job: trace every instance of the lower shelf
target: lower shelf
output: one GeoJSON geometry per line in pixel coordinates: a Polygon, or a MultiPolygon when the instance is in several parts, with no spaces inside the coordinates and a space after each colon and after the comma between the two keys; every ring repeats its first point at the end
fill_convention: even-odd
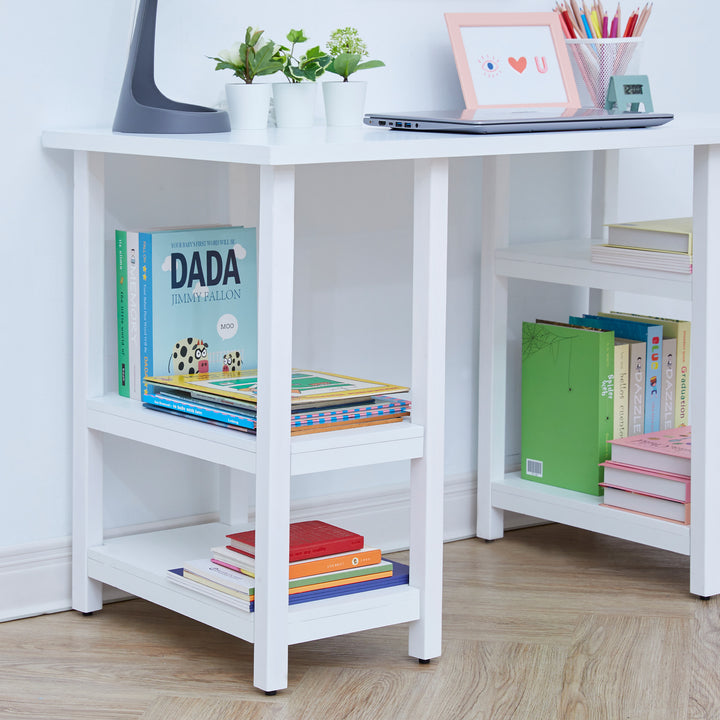
{"type": "Polygon", "coordinates": [[[525,480],[517,472],[508,474],[503,480],[492,483],[492,507],[523,514],[624,539],[686,555],[690,555],[690,527],[601,506],[602,498],[525,480]]]}
{"type": "MultiPolygon", "coordinates": [[[[201,525],[117,538],[89,550],[88,557],[88,570],[90,577],[199,621],[250,642],[254,641],[254,613],[247,613],[222,602],[177,585],[165,576],[168,569],[181,566],[184,561],[208,556],[210,548],[221,543],[229,527],[219,523],[201,525]]],[[[292,644],[416,620],[420,618],[418,590],[408,585],[290,606],[289,611],[288,642],[292,644]]]]}

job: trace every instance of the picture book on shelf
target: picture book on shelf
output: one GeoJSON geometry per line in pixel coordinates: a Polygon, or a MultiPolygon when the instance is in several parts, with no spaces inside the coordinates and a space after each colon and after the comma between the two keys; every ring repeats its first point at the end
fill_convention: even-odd
{"type": "Polygon", "coordinates": [[[691,498],[691,477],[687,475],[665,472],[626,464],[611,460],[604,463],[604,482],[612,486],[628,490],[643,492],[678,501],[689,502],[691,498]]]}
{"type": "MultiPolygon", "coordinates": [[[[367,401],[361,404],[342,405],[323,409],[296,409],[291,413],[290,424],[292,434],[301,434],[398,421],[409,416],[410,401],[386,396],[377,400],[367,401]]],[[[257,430],[257,408],[249,409],[222,402],[222,398],[208,394],[201,394],[210,400],[202,400],[192,394],[147,382],[147,391],[143,397],[143,403],[149,408],[183,414],[194,419],[211,421],[253,433],[257,430]]]]}
{"type": "MultiPolygon", "coordinates": [[[[289,562],[304,560],[337,553],[361,550],[364,546],[364,536],[320,520],[311,520],[291,523],[289,528],[290,540],[290,551],[289,562]]],[[[253,557],[255,553],[255,530],[249,530],[240,532],[227,534],[229,545],[239,551],[253,557]]]]}
{"type": "Polygon", "coordinates": [[[256,233],[254,228],[213,226],[208,227],[138,232],[139,308],[141,378],[148,376],[232,371],[257,367],[257,262],[256,233]]]}
{"type": "MultiPolygon", "coordinates": [[[[380,548],[365,547],[360,550],[334,554],[289,563],[289,579],[294,579],[311,575],[328,573],[375,565],[381,562],[381,552],[380,548]]],[[[255,572],[255,558],[229,546],[218,546],[211,548],[211,559],[216,562],[223,563],[254,578],[255,572]]]]}
{"type": "MultiPolygon", "coordinates": [[[[672,424],[668,424],[668,409],[666,404],[663,408],[663,419],[666,429],[690,424],[690,399],[689,395],[690,381],[690,353],[691,321],[612,311],[608,313],[597,313],[601,316],[616,317],[623,319],[655,323],[663,326],[663,370],[668,384],[674,384],[674,390],[672,394],[673,412],[672,424]],[[666,352],[665,343],[667,339],[677,341],[670,345],[666,352]]],[[[664,400],[668,401],[667,394],[664,400]]]]}
{"type": "Polygon", "coordinates": [[[687,426],[658,431],[619,439],[610,439],[612,462],[689,476],[691,465],[691,427],[687,426]]]}
{"type": "Polygon", "coordinates": [[[610,332],[539,321],[534,323],[524,322],[522,332],[521,425],[521,447],[522,463],[521,476],[525,479],[595,495],[601,494],[602,467],[598,464],[609,458],[608,440],[613,436],[614,386],[614,334],[610,332]]]}
{"type": "MultiPolygon", "coordinates": [[[[391,559],[392,573],[385,577],[368,579],[363,582],[354,583],[310,590],[300,593],[288,594],[288,604],[293,605],[365,592],[409,584],[409,566],[391,559]]],[[[217,587],[210,586],[199,581],[197,576],[190,578],[184,576],[183,568],[172,568],[167,571],[166,578],[184,587],[195,591],[248,612],[254,612],[254,600],[248,601],[226,591],[219,583],[217,587]]]]}
{"type": "Polygon", "coordinates": [[[616,337],[624,338],[644,342],[646,346],[645,373],[644,421],[644,432],[660,430],[662,374],[661,368],[663,333],[662,325],[645,322],[638,320],[628,320],[624,318],[585,314],[581,317],[570,317],[569,322],[573,324],[613,331],[616,337]]]}
{"type": "MultiPolygon", "coordinates": [[[[309,407],[333,404],[382,395],[407,392],[410,388],[383,382],[362,379],[331,373],[308,370],[293,369],[291,379],[291,404],[293,408],[309,407]]],[[[208,372],[198,374],[162,375],[147,377],[147,383],[159,386],[166,386],[184,391],[188,393],[199,392],[225,399],[239,401],[253,406],[257,406],[257,370],[244,371],[208,372]]]]}
{"type": "Polygon", "coordinates": [[[119,230],[115,231],[116,248],[117,309],[118,341],[118,393],[122,396],[138,400],[141,396],[141,362],[139,312],[139,281],[138,232],[119,230]]]}
{"type": "Polygon", "coordinates": [[[618,247],[633,249],[655,250],[668,253],[674,253],[692,255],[692,217],[654,220],[608,224],[608,245],[618,247]]]}
{"type": "Polygon", "coordinates": [[[690,524],[690,503],[673,500],[643,492],[614,487],[606,483],[602,483],[604,495],[601,505],[684,524],[690,524]]]}

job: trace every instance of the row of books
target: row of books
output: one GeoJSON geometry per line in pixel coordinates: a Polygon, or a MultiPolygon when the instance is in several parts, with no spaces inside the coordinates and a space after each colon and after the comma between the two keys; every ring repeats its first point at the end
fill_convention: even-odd
{"type": "Polygon", "coordinates": [[[603,489],[603,505],[609,507],[684,524],[690,524],[691,492],[691,427],[680,427],[611,441],[611,459],[603,463],[605,480],[600,484],[603,489]]]}
{"type": "Polygon", "coordinates": [[[591,256],[593,261],[602,263],[647,269],[683,273],[692,273],[693,254],[692,241],[692,218],[671,218],[663,220],[612,224],[608,225],[608,238],[607,243],[594,244],[591,249],[591,256]]]}
{"type": "MultiPolygon", "coordinates": [[[[290,605],[409,584],[409,569],[407,565],[382,558],[380,549],[366,546],[364,536],[320,520],[291,523],[289,530],[290,542],[288,589],[288,601],[290,605]]],[[[210,549],[210,557],[186,561],[182,567],[169,569],[167,575],[171,581],[234,606],[247,612],[253,612],[255,607],[255,532],[251,530],[226,535],[227,543],[210,549]]]]}
{"type": "Polygon", "coordinates": [[[522,353],[521,426],[522,478],[595,495],[602,495],[603,463],[610,459],[610,440],[689,425],[689,382],[690,322],[621,313],[603,313],[597,315],[571,316],[567,323],[544,321],[523,323],[522,353]]]}
{"type": "MultiPolygon", "coordinates": [[[[153,409],[255,434],[257,426],[257,253],[255,228],[214,226],[144,231],[116,230],[117,323],[118,331],[118,394],[141,402],[153,409]]],[[[407,387],[311,370],[294,370],[292,377],[292,402],[291,433],[299,434],[402,421],[410,412],[410,400],[386,396],[409,391],[407,387]]]]}
{"type": "Polygon", "coordinates": [[[144,376],[247,369],[257,367],[257,253],[255,228],[213,226],[203,227],[140,231],[115,230],[118,348],[118,391],[121,396],[141,400],[144,376]]]}

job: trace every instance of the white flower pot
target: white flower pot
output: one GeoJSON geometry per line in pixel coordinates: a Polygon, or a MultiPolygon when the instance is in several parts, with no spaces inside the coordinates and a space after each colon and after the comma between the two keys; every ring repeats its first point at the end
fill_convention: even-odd
{"type": "Polygon", "coordinates": [[[252,129],[263,129],[267,127],[268,121],[271,85],[266,83],[256,83],[248,84],[241,82],[239,83],[228,83],[225,87],[231,126],[231,130],[252,129]]]}
{"type": "Polygon", "coordinates": [[[312,82],[301,82],[297,83],[283,82],[273,84],[273,97],[276,123],[278,127],[311,127],[314,123],[316,92],[316,84],[312,82]]]}
{"type": "Polygon", "coordinates": [[[361,125],[364,111],[367,81],[325,81],[323,85],[323,92],[327,126],[350,126],[361,125]]]}

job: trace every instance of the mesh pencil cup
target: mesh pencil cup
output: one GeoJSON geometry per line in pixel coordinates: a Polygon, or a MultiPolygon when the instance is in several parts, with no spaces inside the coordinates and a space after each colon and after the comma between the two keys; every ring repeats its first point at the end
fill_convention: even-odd
{"type": "Polygon", "coordinates": [[[567,39],[566,44],[569,52],[582,105],[591,107],[604,108],[610,79],[614,75],[636,74],[642,38],[638,37],[623,38],[593,39],[567,39]]]}

